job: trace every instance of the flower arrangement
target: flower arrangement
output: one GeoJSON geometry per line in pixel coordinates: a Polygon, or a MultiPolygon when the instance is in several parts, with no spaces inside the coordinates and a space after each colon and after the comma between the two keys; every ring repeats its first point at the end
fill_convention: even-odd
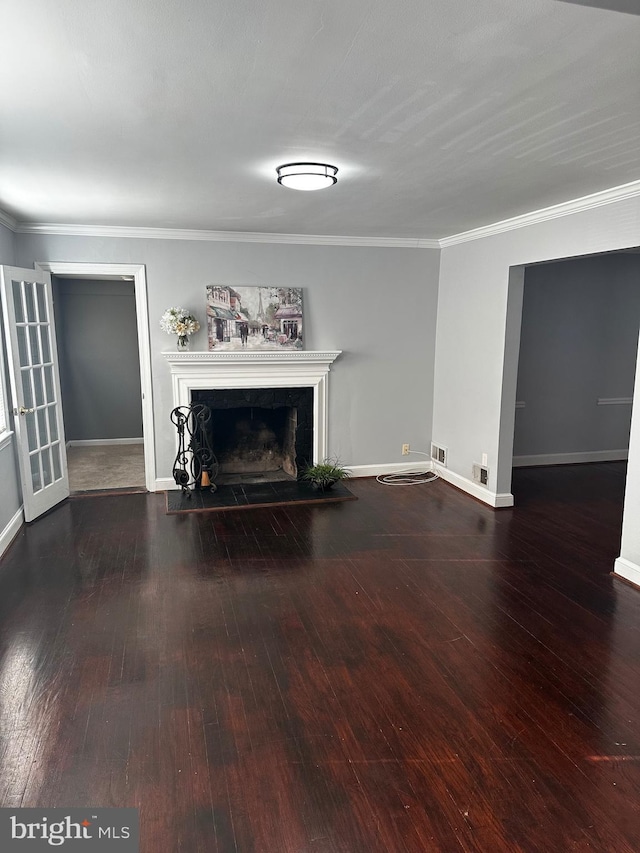
{"type": "Polygon", "coordinates": [[[199,331],[200,325],[194,315],[180,307],[173,307],[166,310],[162,316],[160,322],[160,326],[162,330],[169,334],[174,334],[178,336],[177,343],[178,349],[187,349],[189,341],[189,336],[199,331]]]}

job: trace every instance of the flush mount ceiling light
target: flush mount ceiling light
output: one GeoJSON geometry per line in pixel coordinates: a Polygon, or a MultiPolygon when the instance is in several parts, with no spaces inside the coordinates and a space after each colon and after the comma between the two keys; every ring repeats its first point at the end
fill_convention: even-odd
{"type": "Polygon", "coordinates": [[[337,176],[338,168],[329,164],[302,162],[281,165],[276,169],[278,183],[292,189],[307,191],[317,190],[331,186],[337,182],[337,176]]]}

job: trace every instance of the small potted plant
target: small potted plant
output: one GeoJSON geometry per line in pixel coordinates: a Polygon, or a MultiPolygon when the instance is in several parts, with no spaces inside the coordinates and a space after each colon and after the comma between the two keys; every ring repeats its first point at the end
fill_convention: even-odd
{"type": "Polygon", "coordinates": [[[325,460],[322,462],[308,467],[301,475],[302,480],[309,483],[315,489],[322,491],[332,488],[336,483],[349,477],[350,471],[340,465],[334,460],[325,460]]]}

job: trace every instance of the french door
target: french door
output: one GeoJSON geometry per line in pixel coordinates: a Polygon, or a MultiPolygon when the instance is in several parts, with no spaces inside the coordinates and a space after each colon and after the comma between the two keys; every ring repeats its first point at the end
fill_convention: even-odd
{"type": "Polygon", "coordinates": [[[14,429],[16,438],[25,517],[25,521],[32,521],[69,495],[69,484],[61,405],[50,274],[44,271],[26,270],[5,266],[0,268],[2,300],[9,373],[13,401],[14,429]]]}

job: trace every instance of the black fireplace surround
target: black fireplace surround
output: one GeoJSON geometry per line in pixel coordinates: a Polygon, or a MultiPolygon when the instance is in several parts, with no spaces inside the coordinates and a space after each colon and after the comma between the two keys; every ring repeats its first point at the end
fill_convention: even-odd
{"type": "Polygon", "coordinates": [[[294,411],[297,423],[294,442],[295,463],[298,480],[307,467],[313,463],[313,417],[314,389],[309,387],[285,388],[193,389],[191,393],[192,403],[200,403],[210,407],[212,416],[209,425],[209,440],[214,454],[219,455],[226,428],[226,418],[220,417],[216,420],[216,412],[222,413],[224,410],[241,409],[265,410],[264,415],[272,414],[276,420],[284,420],[284,413],[294,411]]]}

